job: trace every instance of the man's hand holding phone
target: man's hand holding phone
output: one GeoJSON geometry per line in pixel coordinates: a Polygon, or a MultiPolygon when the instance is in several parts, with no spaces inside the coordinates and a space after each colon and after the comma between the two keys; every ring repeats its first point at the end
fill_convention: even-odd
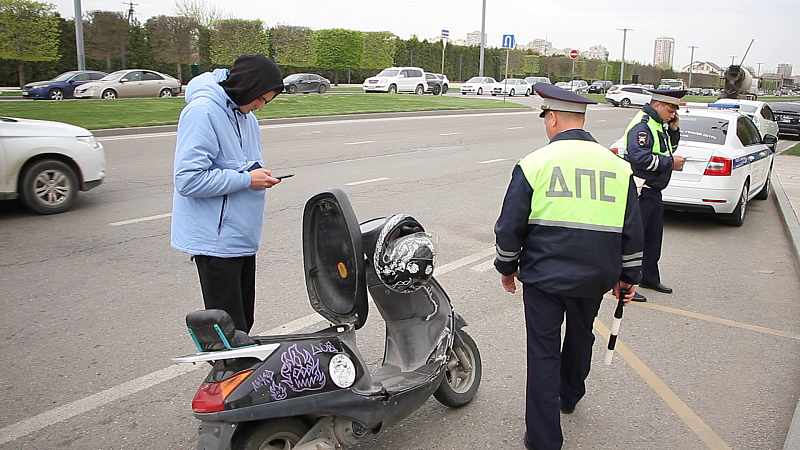
{"type": "Polygon", "coordinates": [[[260,189],[265,189],[270,188],[277,184],[281,182],[281,180],[277,178],[272,178],[270,170],[262,168],[256,168],[249,172],[251,179],[251,183],[250,188],[259,190],[260,189]]]}

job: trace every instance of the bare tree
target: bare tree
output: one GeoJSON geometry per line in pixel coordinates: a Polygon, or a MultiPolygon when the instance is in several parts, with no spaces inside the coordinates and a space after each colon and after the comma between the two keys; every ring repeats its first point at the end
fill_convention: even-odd
{"type": "Polygon", "coordinates": [[[151,45],[158,59],[168,62],[177,63],[177,79],[182,82],[182,76],[181,63],[197,63],[199,59],[198,41],[199,31],[199,24],[189,17],[161,16],[149,18],[145,25],[151,45]]]}
{"type": "Polygon", "coordinates": [[[112,57],[121,56],[125,43],[125,38],[129,29],[129,23],[122,12],[106,11],[92,11],[88,13],[89,20],[84,27],[85,47],[86,55],[92,58],[101,59],[105,59],[107,65],[106,69],[111,72],[111,61],[112,57]]]}
{"type": "Polygon", "coordinates": [[[228,11],[222,9],[211,3],[206,0],[176,0],[171,10],[175,16],[182,17],[187,17],[192,19],[198,24],[207,28],[211,27],[213,23],[219,20],[225,20],[234,18],[233,14],[228,11]]]}

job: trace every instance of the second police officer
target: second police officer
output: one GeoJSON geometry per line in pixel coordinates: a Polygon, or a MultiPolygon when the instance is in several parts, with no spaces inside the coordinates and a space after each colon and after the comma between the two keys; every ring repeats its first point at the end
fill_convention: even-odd
{"type": "Polygon", "coordinates": [[[510,293],[516,292],[515,277],[522,282],[527,335],[527,377],[524,445],[529,449],[547,450],[560,449],[563,443],[559,411],[570,414],[586,391],[584,382],[589,373],[594,336],[592,327],[604,294],[613,288],[616,294],[621,289],[629,290],[624,303],[631,301],[639,280],[642,250],[642,228],[636,191],[629,163],[616,156],[583,129],[587,104],[597,103],[582,96],[548,84],[535,84],[535,90],[543,98],[542,115],[550,143],[522,158],[514,167],[500,215],[495,225],[497,255],[494,264],[500,273],[503,286],[510,293]],[[566,333],[561,347],[561,325],[566,314],[566,333]]]}
{"type": "MultiPolygon", "coordinates": [[[[668,186],[673,169],[680,169],[686,160],[683,156],[673,154],[680,140],[678,111],[680,99],[686,94],[686,90],[650,90],[653,98],[633,118],[625,130],[623,141],[626,151],[625,158],[631,163],[639,193],[639,203],[644,231],[644,245],[642,267],[641,287],[651,289],[664,293],[671,293],[673,289],[661,282],[658,264],[661,254],[664,210],[661,191],[668,186]]],[[[633,300],[642,302],[646,301],[646,297],[638,293],[633,300]]]]}

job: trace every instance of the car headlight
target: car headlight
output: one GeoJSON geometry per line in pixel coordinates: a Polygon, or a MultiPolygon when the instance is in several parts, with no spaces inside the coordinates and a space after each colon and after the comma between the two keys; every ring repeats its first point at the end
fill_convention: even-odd
{"type": "Polygon", "coordinates": [[[96,141],[95,137],[92,135],[88,136],[78,136],[76,139],[80,142],[82,142],[88,144],[93,148],[96,149],[100,148],[100,143],[96,141]]]}
{"type": "Polygon", "coordinates": [[[46,88],[50,86],[48,85],[40,85],[38,86],[34,86],[33,89],[37,89],[46,88]]]}

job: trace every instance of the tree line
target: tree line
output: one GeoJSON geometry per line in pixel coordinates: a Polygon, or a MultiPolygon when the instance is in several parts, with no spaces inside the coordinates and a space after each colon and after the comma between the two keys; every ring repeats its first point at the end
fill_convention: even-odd
{"type": "MultiPolygon", "coordinates": [[[[169,74],[185,83],[196,74],[219,67],[230,67],[239,54],[262,53],[274,58],[285,75],[298,72],[313,72],[329,78],[334,82],[360,83],[384,68],[392,66],[415,66],[438,73],[442,67],[442,44],[414,38],[402,40],[390,32],[366,32],[338,28],[317,30],[306,27],[279,24],[268,28],[262,21],[225,17],[196,0],[186,0],[177,4],[175,14],[151,17],[142,23],[134,19],[129,21],[120,11],[89,11],[83,19],[86,69],[109,72],[125,68],[146,68],[169,74]]],[[[28,81],[47,80],[62,72],[78,69],[74,21],[60,16],[52,4],[26,0],[0,0],[0,67],[0,86],[22,86],[28,81]]],[[[621,62],[580,58],[575,62],[564,56],[541,56],[530,50],[485,48],[484,75],[500,80],[504,77],[547,76],[554,82],[578,78],[588,80],[619,79],[621,62]]],[[[463,81],[479,74],[480,46],[449,46],[445,48],[444,73],[453,81],[463,81]]],[[[627,61],[625,67],[626,81],[636,75],[640,83],[657,85],[661,78],[682,77],[671,70],[627,61]]],[[[693,86],[719,86],[719,77],[693,74],[693,86]]]]}

